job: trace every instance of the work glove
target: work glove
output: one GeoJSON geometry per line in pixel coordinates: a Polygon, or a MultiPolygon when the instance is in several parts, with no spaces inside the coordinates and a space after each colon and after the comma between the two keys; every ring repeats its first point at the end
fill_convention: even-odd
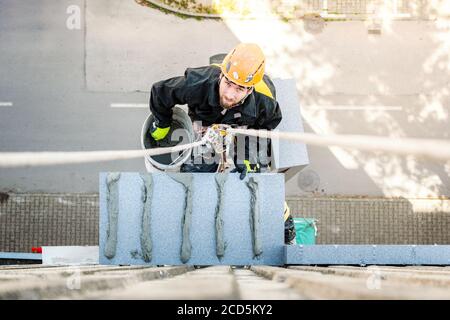
{"type": "Polygon", "coordinates": [[[245,160],[243,162],[245,163],[241,164],[236,164],[235,162],[235,167],[237,167],[230,172],[232,173],[239,172],[240,174],[240,180],[243,180],[246,176],[247,173],[253,173],[260,172],[260,165],[258,164],[251,164],[249,160],[245,160]]]}
{"type": "Polygon", "coordinates": [[[170,130],[170,125],[169,127],[161,128],[157,126],[155,121],[154,121],[151,126],[150,131],[151,135],[155,141],[158,141],[164,139],[167,135],[170,130]]]}

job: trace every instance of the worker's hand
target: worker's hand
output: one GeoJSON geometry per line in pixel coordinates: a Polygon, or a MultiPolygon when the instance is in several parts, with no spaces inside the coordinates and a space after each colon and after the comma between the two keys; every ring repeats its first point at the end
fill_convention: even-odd
{"type": "Polygon", "coordinates": [[[214,124],[209,127],[208,128],[204,136],[203,137],[206,143],[210,145],[214,151],[218,153],[222,153],[226,150],[226,146],[225,144],[229,143],[229,142],[227,138],[231,138],[230,134],[227,137],[227,133],[226,129],[230,127],[229,125],[221,124],[214,124]]]}
{"type": "Polygon", "coordinates": [[[151,126],[150,131],[151,135],[155,141],[158,141],[164,139],[167,135],[170,130],[170,125],[169,127],[161,128],[156,125],[156,122],[153,122],[151,126]]]}
{"type": "Polygon", "coordinates": [[[250,172],[251,173],[259,172],[260,171],[260,167],[259,164],[250,164],[250,161],[248,160],[244,160],[244,164],[235,164],[236,168],[231,171],[231,173],[238,172],[240,173],[240,180],[243,180],[246,176],[246,174],[250,172]]]}

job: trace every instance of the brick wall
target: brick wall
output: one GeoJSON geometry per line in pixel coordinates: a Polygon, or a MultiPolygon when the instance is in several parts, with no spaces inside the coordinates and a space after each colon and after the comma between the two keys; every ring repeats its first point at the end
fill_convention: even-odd
{"type": "Polygon", "coordinates": [[[296,198],[288,197],[287,201],[294,216],[317,219],[318,235],[316,240],[318,244],[450,244],[450,200],[378,199],[332,198],[296,198]]]}
{"type": "Polygon", "coordinates": [[[31,252],[31,248],[36,246],[67,245],[98,245],[98,195],[79,195],[17,194],[11,195],[0,204],[0,251],[13,252],[31,252]]]}
{"type": "MultiPolygon", "coordinates": [[[[318,219],[318,244],[450,244],[450,200],[369,199],[288,197],[287,201],[294,215],[298,217],[310,217],[318,219]]],[[[59,245],[98,245],[98,194],[78,194],[74,195],[58,194],[11,194],[0,198],[0,251],[13,252],[30,252],[32,246],[59,245]]]]}
{"type": "Polygon", "coordinates": [[[408,14],[412,17],[425,18],[443,14],[448,14],[446,7],[445,0],[432,1],[424,0],[399,0],[395,1],[373,0],[329,0],[326,2],[322,0],[269,0],[272,6],[277,12],[281,13],[285,11],[304,13],[316,13],[318,14],[326,12],[330,14],[347,15],[368,15],[377,14],[377,12],[387,12],[393,14],[408,14]]]}

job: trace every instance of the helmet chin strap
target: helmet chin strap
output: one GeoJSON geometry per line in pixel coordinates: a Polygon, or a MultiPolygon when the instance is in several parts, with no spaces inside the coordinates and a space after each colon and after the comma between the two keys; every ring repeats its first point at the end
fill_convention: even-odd
{"type": "Polygon", "coordinates": [[[231,107],[235,107],[243,104],[247,98],[253,91],[253,86],[252,88],[241,101],[231,107]]]}

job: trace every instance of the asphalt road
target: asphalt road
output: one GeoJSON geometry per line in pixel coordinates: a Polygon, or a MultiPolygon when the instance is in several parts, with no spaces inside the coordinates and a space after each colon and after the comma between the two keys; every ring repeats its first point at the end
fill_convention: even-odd
{"type": "MultiPolygon", "coordinates": [[[[147,103],[148,93],[131,92],[127,93],[117,92],[92,92],[86,87],[85,66],[85,23],[84,18],[85,2],[77,0],[64,1],[40,0],[35,2],[3,0],[0,3],[0,64],[1,68],[0,85],[0,101],[12,103],[12,106],[0,107],[0,151],[74,151],[140,149],[139,137],[142,124],[149,112],[147,108],[111,108],[111,103],[147,103]],[[77,5],[81,12],[81,30],[71,30],[66,27],[67,20],[71,15],[66,13],[67,7],[77,5]]],[[[143,159],[87,164],[32,168],[0,169],[0,187],[3,191],[26,192],[98,192],[98,172],[103,171],[145,171],[143,159]]]]}
{"type": "MultiPolygon", "coordinates": [[[[140,133],[142,125],[149,112],[147,106],[151,84],[160,79],[182,74],[186,67],[205,65],[211,55],[226,51],[240,41],[254,41],[262,46],[268,58],[268,70],[273,77],[293,77],[296,81],[300,98],[305,131],[323,134],[365,134],[386,136],[448,139],[450,135],[449,117],[450,91],[448,84],[450,59],[448,34],[449,22],[399,21],[387,25],[381,35],[369,35],[363,21],[328,22],[311,33],[303,21],[289,24],[271,21],[220,21],[185,19],[140,6],[131,0],[78,0],[62,1],[44,0],[26,1],[0,0],[0,151],[67,151],[140,149],[140,133]],[[73,8],[80,10],[80,28],[70,29],[66,24],[73,21],[73,8]],[[132,107],[112,108],[111,104],[126,104],[132,107]]],[[[366,153],[348,150],[307,146],[311,165],[286,184],[286,195],[357,195],[431,198],[450,195],[450,163],[427,161],[418,159],[366,153]]],[[[98,192],[98,173],[102,171],[145,171],[143,159],[90,164],[0,170],[0,192],[98,192]]]]}

